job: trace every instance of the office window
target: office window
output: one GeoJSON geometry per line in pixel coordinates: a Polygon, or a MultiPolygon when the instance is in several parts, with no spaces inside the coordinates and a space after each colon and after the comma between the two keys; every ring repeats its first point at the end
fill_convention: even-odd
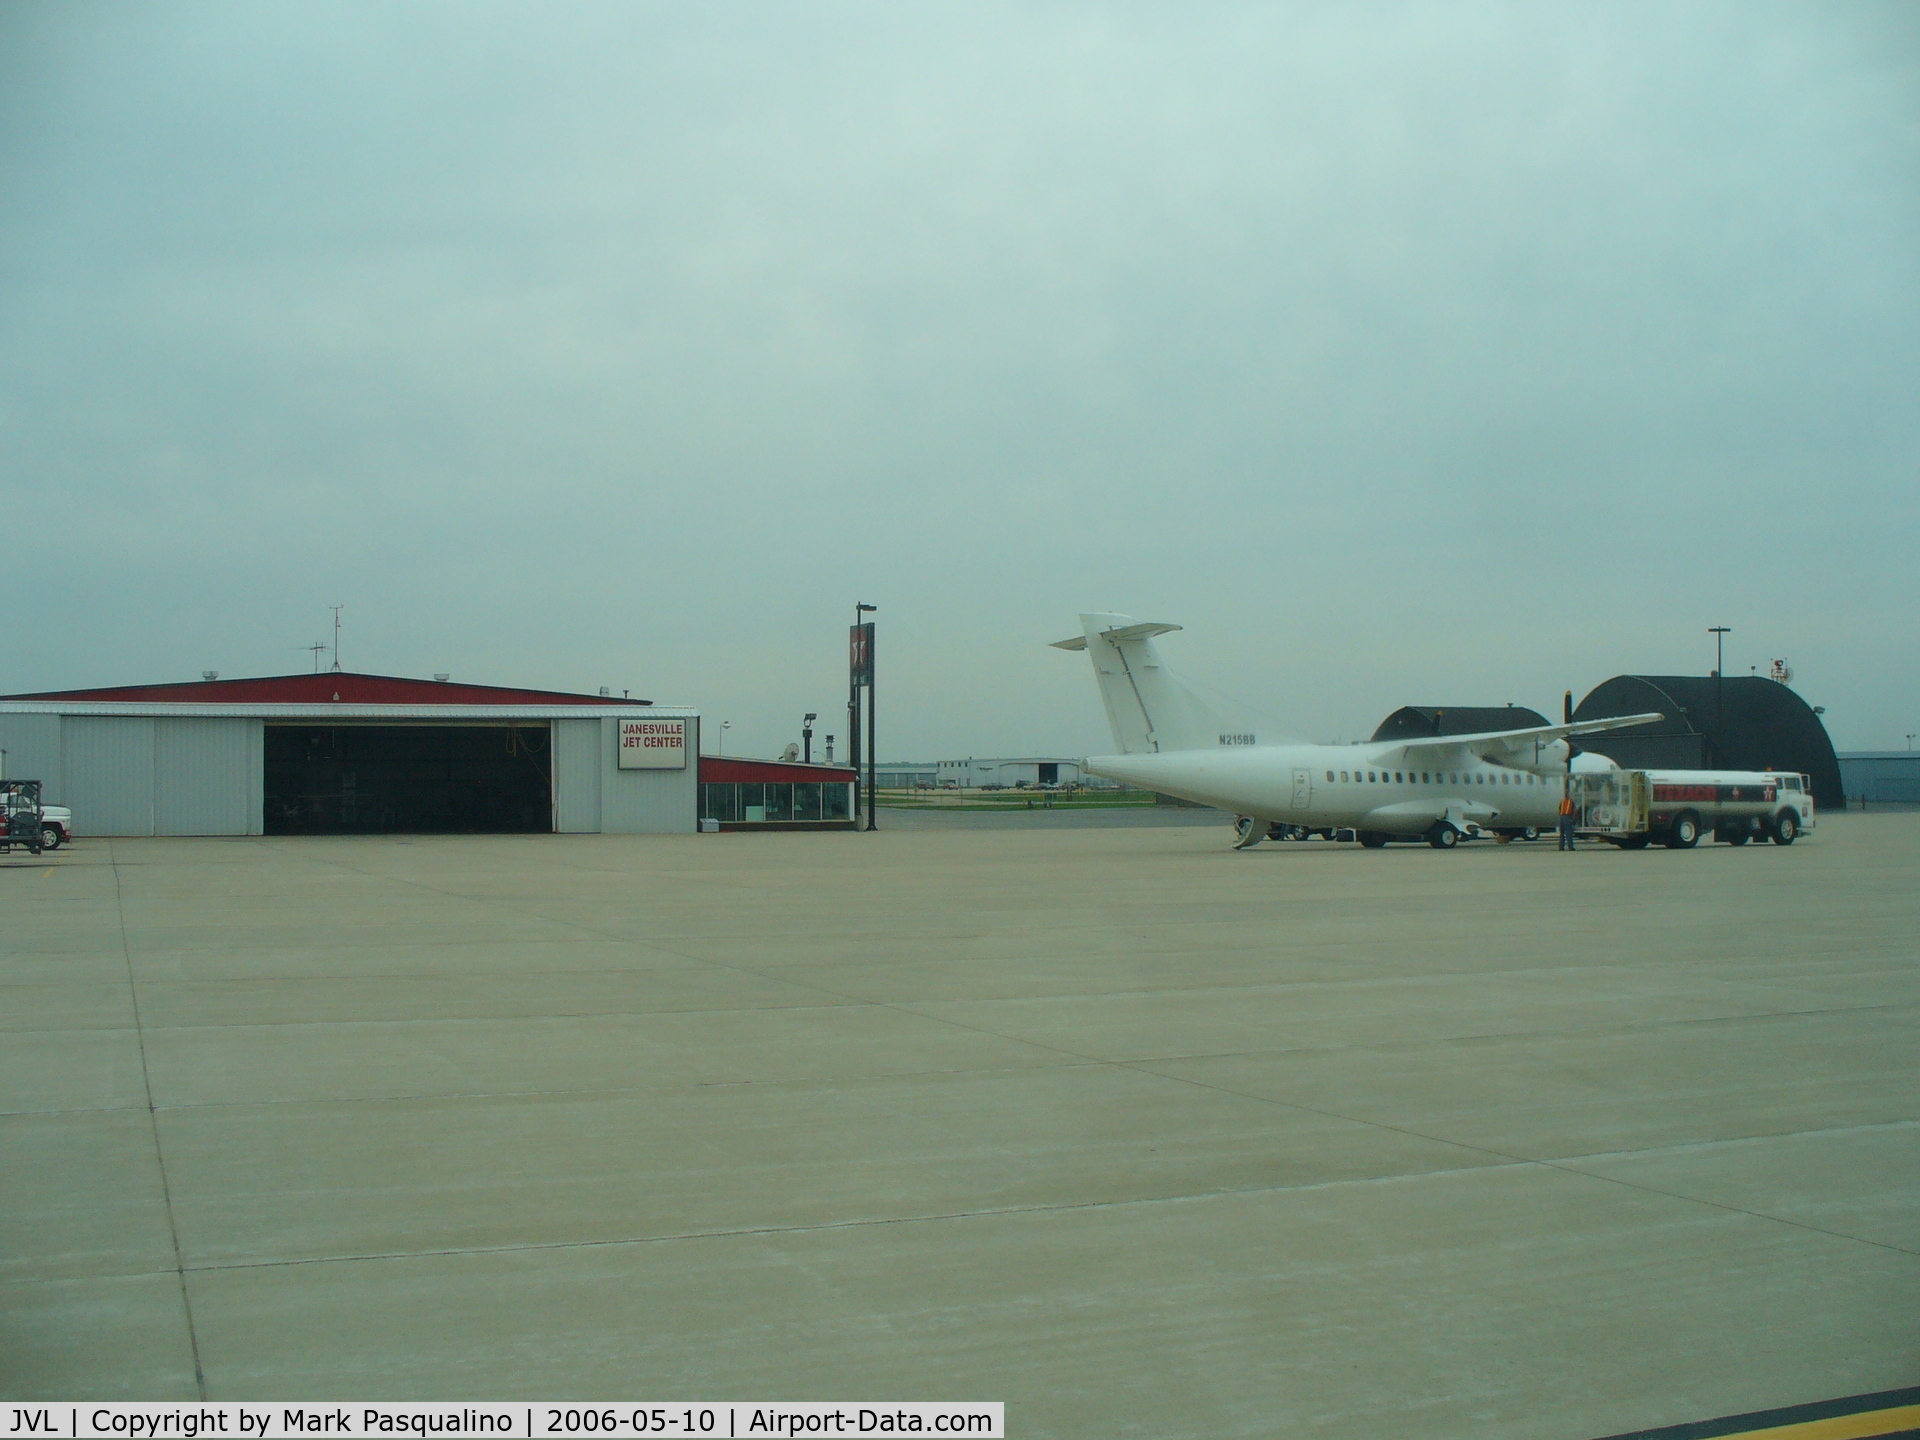
{"type": "Polygon", "coordinates": [[[851,814],[851,785],[845,782],[826,782],[822,788],[822,818],[826,820],[848,820],[851,814]]]}
{"type": "Polygon", "coordinates": [[[819,821],[822,817],[821,783],[813,782],[804,782],[793,785],[793,818],[797,821],[819,821]]]}

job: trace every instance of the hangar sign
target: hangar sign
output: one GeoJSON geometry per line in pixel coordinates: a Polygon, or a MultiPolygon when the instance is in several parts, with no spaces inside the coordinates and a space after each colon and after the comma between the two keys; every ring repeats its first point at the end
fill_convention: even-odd
{"type": "Polygon", "coordinates": [[[685,735],[685,719],[627,719],[619,720],[618,769],[684,768],[686,764],[685,735]]]}

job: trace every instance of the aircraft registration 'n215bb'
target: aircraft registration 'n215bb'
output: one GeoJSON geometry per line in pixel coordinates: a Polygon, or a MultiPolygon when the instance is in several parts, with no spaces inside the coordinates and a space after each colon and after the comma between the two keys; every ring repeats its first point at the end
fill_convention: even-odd
{"type": "Polygon", "coordinates": [[[1081,635],[1055,643],[1058,648],[1089,652],[1119,755],[1088,758],[1089,773],[1236,813],[1239,849],[1267,838],[1353,830],[1363,845],[1376,848],[1391,839],[1425,839],[1436,848],[1450,848],[1464,837],[1487,833],[1511,836],[1555,825],[1570,753],[1568,737],[1649,723],[1664,717],[1651,713],[1507,731],[1349,745],[1263,744],[1258,733],[1224,722],[1204,700],[1167,670],[1153,637],[1183,628],[1108,614],[1084,614],[1081,635]]]}

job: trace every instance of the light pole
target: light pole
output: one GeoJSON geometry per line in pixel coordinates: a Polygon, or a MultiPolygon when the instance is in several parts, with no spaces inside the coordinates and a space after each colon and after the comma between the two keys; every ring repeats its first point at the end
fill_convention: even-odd
{"type": "Polygon", "coordinates": [[[811,764],[811,741],[813,733],[812,723],[817,717],[817,712],[807,712],[803,719],[803,763],[811,764]]]}

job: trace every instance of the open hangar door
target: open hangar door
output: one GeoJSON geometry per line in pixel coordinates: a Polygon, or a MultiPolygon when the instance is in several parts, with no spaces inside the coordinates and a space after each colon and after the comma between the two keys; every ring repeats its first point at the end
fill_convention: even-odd
{"type": "Polygon", "coordinates": [[[553,829],[550,726],[545,721],[494,725],[267,724],[264,739],[264,829],[267,834],[407,833],[547,833],[553,829]]]}

